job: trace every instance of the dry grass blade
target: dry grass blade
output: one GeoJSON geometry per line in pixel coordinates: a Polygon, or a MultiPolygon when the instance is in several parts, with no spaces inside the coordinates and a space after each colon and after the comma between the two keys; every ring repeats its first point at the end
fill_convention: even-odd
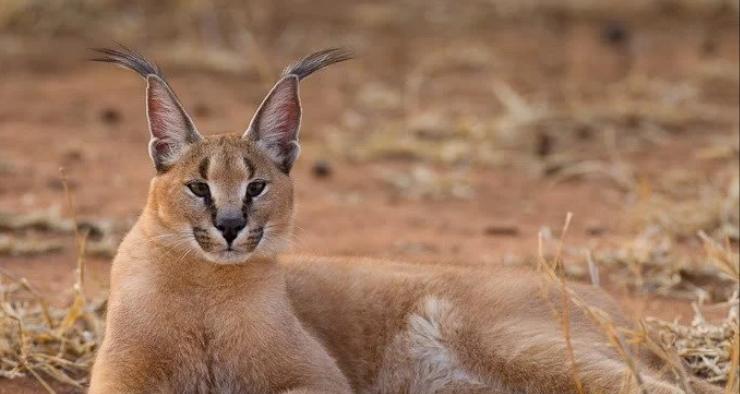
{"type": "Polygon", "coordinates": [[[567,350],[571,365],[571,371],[576,387],[578,394],[584,394],[585,392],[582,383],[580,379],[574,351],[571,339],[570,324],[570,308],[571,301],[566,289],[564,271],[561,260],[564,241],[566,235],[572,219],[572,213],[568,211],[562,231],[554,264],[555,268],[561,272],[559,276],[561,292],[561,304],[562,308],[561,323],[567,350]]]}
{"type": "Polygon", "coordinates": [[[737,281],[740,276],[740,257],[729,245],[729,240],[727,240],[725,246],[720,245],[714,240],[707,236],[708,235],[701,230],[698,234],[703,243],[709,262],[727,275],[731,279],[737,281]]]}
{"type": "MultiPolygon", "coordinates": [[[[561,294],[562,309],[560,314],[556,314],[560,319],[572,372],[575,385],[578,392],[584,392],[582,384],[579,377],[575,355],[570,336],[570,304],[575,305],[586,313],[602,330],[606,335],[610,343],[625,362],[631,375],[625,376],[625,390],[637,389],[641,393],[646,394],[642,377],[638,369],[637,362],[626,347],[620,333],[623,329],[617,327],[607,313],[586,303],[567,285],[562,267],[561,258],[564,242],[564,238],[573,215],[568,212],[555,257],[552,262],[548,262],[543,253],[543,237],[541,232],[538,239],[539,249],[538,270],[544,274],[545,282],[542,289],[544,300],[550,302],[546,295],[547,291],[544,286],[546,282],[555,283],[561,294]]],[[[557,309],[550,305],[554,313],[557,309]]]]}
{"type": "MultiPolygon", "coordinates": [[[[736,371],[739,369],[740,361],[740,336],[736,335],[733,341],[731,363],[730,371],[736,371]]],[[[730,374],[725,387],[725,394],[736,393],[740,390],[740,380],[738,374],[730,374]]]]}

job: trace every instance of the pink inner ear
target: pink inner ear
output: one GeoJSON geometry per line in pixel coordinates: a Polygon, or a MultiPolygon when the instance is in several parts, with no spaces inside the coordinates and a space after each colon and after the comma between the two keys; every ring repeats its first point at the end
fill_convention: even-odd
{"type": "Polygon", "coordinates": [[[172,147],[170,143],[167,142],[162,140],[158,140],[155,144],[155,148],[157,155],[166,156],[172,151],[172,147]]]}
{"type": "Polygon", "coordinates": [[[291,99],[280,104],[278,111],[279,121],[275,128],[276,128],[275,132],[279,134],[279,140],[284,143],[290,142],[296,138],[297,127],[300,120],[300,107],[295,100],[291,99]]]}
{"type": "Polygon", "coordinates": [[[186,144],[202,140],[190,119],[184,111],[174,95],[163,80],[156,76],[147,76],[147,113],[152,139],[150,145],[150,153],[158,170],[162,171],[175,160],[186,144]]]}
{"type": "Polygon", "coordinates": [[[275,143],[283,145],[296,140],[300,120],[301,112],[300,105],[297,94],[297,84],[298,82],[296,78],[285,78],[276,85],[270,95],[261,108],[255,125],[258,138],[269,145],[275,143]]]}
{"type": "Polygon", "coordinates": [[[157,138],[161,138],[165,137],[165,132],[163,131],[166,124],[162,118],[162,114],[163,106],[160,100],[154,94],[148,101],[149,118],[151,129],[153,136],[157,138]]]}
{"type": "Polygon", "coordinates": [[[172,99],[164,86],[157,82],[151,85],[149,93],[149,99],[147,100],[149,121],[151,126],[151,131],[154,137],[164,140],[171,138],[174,133],[183,132],[182,128],[185,126],[183,120],[178,120],[182,115],[174,103],[172,103],[172,99]]]}

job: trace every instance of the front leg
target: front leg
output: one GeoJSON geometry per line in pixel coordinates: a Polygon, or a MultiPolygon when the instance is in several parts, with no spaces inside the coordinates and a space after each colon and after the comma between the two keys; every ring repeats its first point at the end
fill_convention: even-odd
{"type": "Polygon", "coordinates": [[[177,391],[168,377],[167,369],[165,365],[162,349],[145,345],[145,341],[141,340],[136,346],[130,342],[121,340],[114,335],[109,335],[103,342],[98,352],[91,374],[89,394],[109,394],[124,393],[128,394],[141,393],[173,393],[177,391]]]}
{"type": "Polygon", "coordinates": [[[155,389],[151,377],[147,375],[146,371],[137,368],[136,363],[123,363],[115,362],[108,354],[101,351],[98,355],[92,371],[88,394],[147,393],[164,391],[155,389]]]}
{"type": "MultiPolygon", "coordinates": [[[[338,367],[335,361],[318,341],[312,336],[295,320],[295,324],[290,331],[290,335],[283,338],[284,342],[290,344],[292,362],[287,369],[294,372],[290,379],[294,382],[299,382],[297,387],[282,391],[283,394],[319,394],[323,393],[336,394],[349,394],[353,391],[346,377],[338,367]]],[[[281,371],[280,375],[285,376],[286,365],[276,366],[275,371],[281,371]]]]}

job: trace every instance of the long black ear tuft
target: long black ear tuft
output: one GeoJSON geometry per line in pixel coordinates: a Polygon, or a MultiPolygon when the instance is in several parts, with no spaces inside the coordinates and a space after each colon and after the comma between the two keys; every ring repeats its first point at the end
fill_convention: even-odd
{"type": "Polygon", "coordinates": [[[329,65],[340,62],[352,59],[353,55],[352,52],[344,48],[331,48],[313,53],[301,59],[284,70],[283,76],[295,75],[300,80],[301,80],[313,73],[329,65]]]}
{"type": "Polygon", "coordinates": [[[184,109],[158,67],[136,52],[122,46],[120,50],[100,48],[94,50],[104,56],[91,60],[112,63],[139,73],[147,82],[147,115],[151,137],[149,145],[150,154],[158,172],[163,173],[180,158],[189,145],[202,139],[190,117],[184,109]]]}
{"type": "Polygon", "coordinates": [[[91,50],[105,56],[91,59],[93,61],[111,63],[136,72],[145,79],[151,75],[155,75],[165,81],[165,77],[157,65],[151,62],[135,51],[121,45],[120,49],[96,48],[91,50]]]}
{"type": "Polygon", "coordinates": [[[352,55],[348,50],[335,48],[316,52],[305,57],[286,69],[283,73],[283,77],[278,81],[268,94],[254,116],[244,136],[254,141],[267,153],[283,172],[289,173],[300,152],[298,138],[301,116],[301,108],[298,91],[299,81],[318,70],[335,63],[351,59],[352,55]]]}

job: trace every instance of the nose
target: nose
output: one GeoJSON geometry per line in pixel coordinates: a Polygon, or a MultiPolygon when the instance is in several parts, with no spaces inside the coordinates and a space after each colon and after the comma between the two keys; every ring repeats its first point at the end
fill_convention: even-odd
{"type": "Polygon", "coordinates": [[[246,218],[243,216],[230,216],[226,217],[218,218],[216,225],[216,227],[222,234],[222,235],[227,242],[229,247],[236,237],[238,236],[238,234],[246,225],[246,218]]]}

